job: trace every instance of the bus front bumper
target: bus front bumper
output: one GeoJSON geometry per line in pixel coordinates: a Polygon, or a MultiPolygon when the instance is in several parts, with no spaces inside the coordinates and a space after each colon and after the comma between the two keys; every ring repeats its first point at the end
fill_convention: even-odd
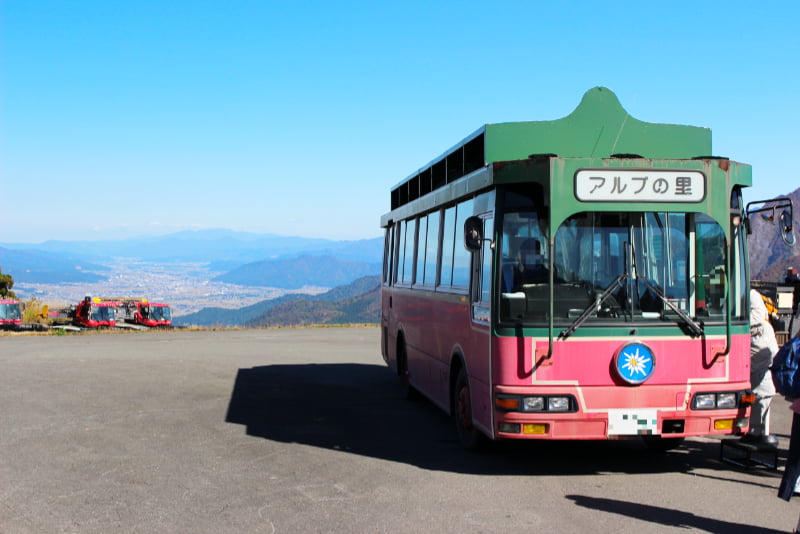
{"type": "Polygon", "coordinates": [[[587,410],[578,401],[576,396],[552,392],[541,396],[497,394],[495,398],[495,436],[500,439],[550,439],[559,440],[582,439],[625,439],[638,436],[682,437],[743,434],[747,432],[749,424],[750,390],[728,390],[724,392],[695,393],[693,400],[681,409],[674,409],[622,402],[613,407],[587,410]]]}

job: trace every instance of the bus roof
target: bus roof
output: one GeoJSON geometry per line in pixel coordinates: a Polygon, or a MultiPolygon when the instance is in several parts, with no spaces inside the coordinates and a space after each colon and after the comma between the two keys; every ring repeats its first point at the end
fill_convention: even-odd
{"type": "Polygon", "coordinates": [[[559,120],[492,124],[484,126],[486,134],[486,162],[526,159],[533,154],[551,153],[561,157],[611,157],[616,154],[632,154],[651,159],[687,159],[711,155],[711,129],[701,127],[643,122],[630,116],[622,106],[614,93],[607,88],[597,87],[586,92],[577,108],[569,115],[559,120]]]}
{"type": "Polygon", "coordinates": [[[457,145],[391,189],[391,210],[495,162],[524,160],[537,155],[550,155],[562,158],[605,158],[623,155],[634,155],[641,158],[656,159],[688,159],[712,156],[711,129],[700,127],[642,122],[628,114],[612,91],[603,87],[596,87],[586,92],[577,108],[569,115],[558,120],[502,123],[484,125],[457,145]]]}

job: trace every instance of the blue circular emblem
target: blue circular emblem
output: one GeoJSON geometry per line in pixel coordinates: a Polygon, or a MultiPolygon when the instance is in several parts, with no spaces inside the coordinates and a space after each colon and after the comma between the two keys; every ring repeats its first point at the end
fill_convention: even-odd
{"type": "Polygon", "coordinates": [[[651,377],[655,368],[655,357],[651,349],[642,343],[636,342],[632,342],[623,346],[617,353],[614,359],[614,366],[617,373],[623,381],[629,384],[636,385],[643,383],[651,377]]]}

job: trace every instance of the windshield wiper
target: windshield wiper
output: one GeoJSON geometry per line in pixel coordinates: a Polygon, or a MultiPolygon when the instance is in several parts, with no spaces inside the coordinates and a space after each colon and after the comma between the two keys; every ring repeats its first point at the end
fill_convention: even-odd
{"type": "Polygon", "coordinates": [[[566,329],[561,331],[559,335],[559,339],[565,339],[571,335],[594,313],[598,312],[606,299],[615,291],[621,287],[624,280],[628,278],[628,273],[622,273],[618,275],[604,291],[597,296],[595,302],[591,303],[573,323],[566,329]]]}
{"type": "Polygon", "coordinates": [[[661,289],[661,288],[656,285],[646,278],[642,277],[637,277],[637,280],[641,280],[645,285],[657,295],[664,304],[677,314],[695,335],[702,336],[704,333],[703,327],[699,324],[686,313],[668,299],[661,289]]]}

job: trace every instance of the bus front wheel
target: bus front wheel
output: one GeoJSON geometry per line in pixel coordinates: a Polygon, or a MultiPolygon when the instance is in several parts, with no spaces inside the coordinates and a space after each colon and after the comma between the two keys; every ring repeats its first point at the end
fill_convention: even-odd
{"type": "Polygon", "coordinates": [[[474,426],[472,415],[472,404],[468,378],[465,370],[462,367],[457,377],[453,394],[453,415],[457,430],[460,442],[467,449],[473,451],[478,451],[485,448],[487,441],[486,436],[474,426]]]}

